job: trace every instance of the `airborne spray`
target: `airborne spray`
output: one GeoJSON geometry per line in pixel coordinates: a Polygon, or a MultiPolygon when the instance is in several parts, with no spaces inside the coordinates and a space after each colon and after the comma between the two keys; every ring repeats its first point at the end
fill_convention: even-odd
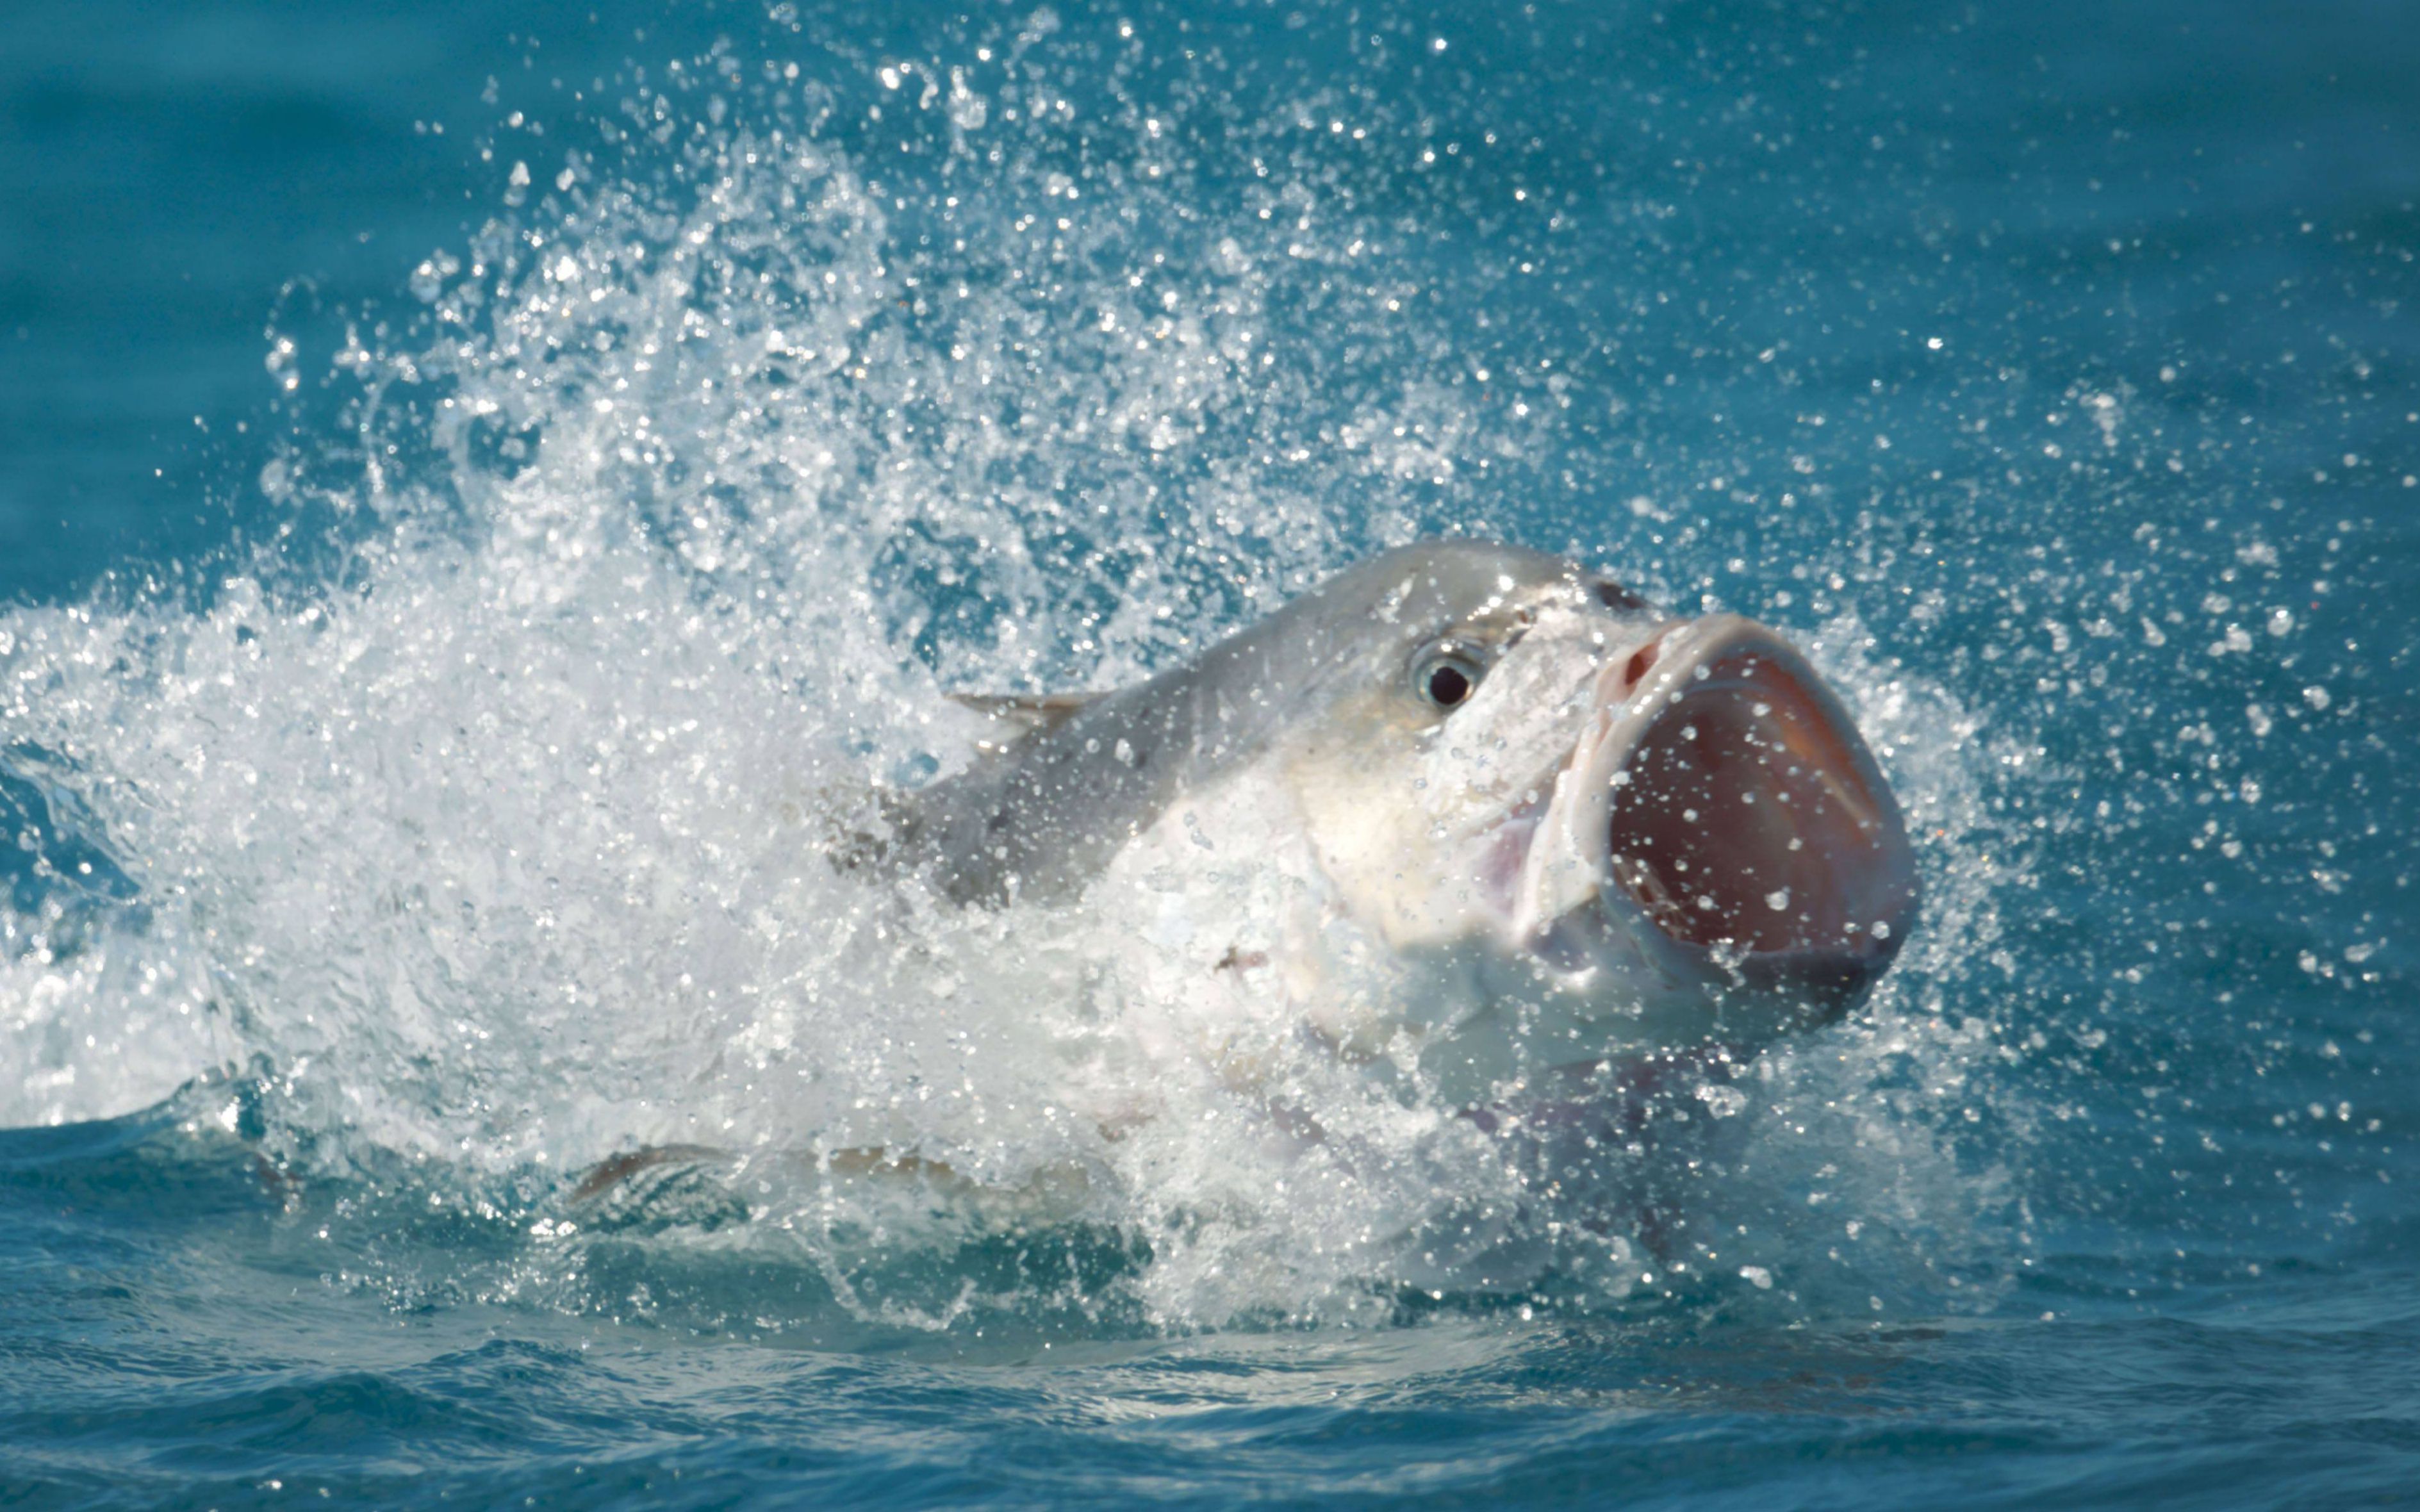
{"type": "MultiPolygon", "coordinates": [[[[1674,1088],[1664,1118],[1719,1131],[1655,1188],[1690,1223],[1644,1248],[1633,1214],[1573,1202],[1472,1121],[1332,1057],[1284,1057],[1277,1103],[1318,1110],[1324,1138],[1307,1142],[1213,1064],[1156,1034],[1177,955],[1131,918],[954,909],[835,872],[823,855],[837,797],[956,772],[987,725],[944,694],[1115,687],[1174,664],[1351,563],[1425,532],[1490,533],[1564,549],[1662,593],[1702,569],[1656,507],[1607,511],[1632,482],[1571,400],[1590,340],[1547,322],[1472,324],[1494,271],[1449,301],[1419,282],[1403,211],[1483,151],[1372,101],[1311,95],[1263,123],[1226,122],[1182,67],[1113,47],[1105,85],[1044,14],[947,57],[869,66],[826,85],[734,50],[629,76],[578,147],[505,133],[500,215],[412,277],[420,316],[271,333],[295,430],[256,481],[289,529],[181,588],[123,584],[87,608],[11,610],[0,623],[7,779],[48,872],[0,923],[12,1122],[116,1117],[164,1100],[194,1138],[240,1139],[357,1282],[401,1298],[474,1296],[710,1319],[847,1316],[878,1326],[1059,1316],[1154,1326],[1389,1315],[1457,1292],[1591,1303],[1668,1292],[1812,1293],[1847,1222],[1859,1291],[1895,1286],[1936,1307],[1990,1280],[2006,1199],[1962,1139],[1994,1094],[1966,1074],[1991,1042],[1965,973],[1994,934],[1993,896],[2019,855],[1983,847],[1985,735],[1945,693],[1869,657],[1854,617],[1791,626],[1850,706],[1906,805],[1928,900],[1924,925],[1859,1018],[1729,1076],[1674,1088]],[[650,1188],[600,1222],[564,1196],[599,1160],[664,1145],[737,1153],[711,1187],[650,1188]],[[683,1288],[681,1265],[734,1254],[816,1282],[806,1303],[683,1288]],[[431,1210],[479,1236],[400,1261],[380,1233],[431,1210]]],[[[1538,256],[1552,272],[1593,260],[1541,215],[1538,256]]]]}

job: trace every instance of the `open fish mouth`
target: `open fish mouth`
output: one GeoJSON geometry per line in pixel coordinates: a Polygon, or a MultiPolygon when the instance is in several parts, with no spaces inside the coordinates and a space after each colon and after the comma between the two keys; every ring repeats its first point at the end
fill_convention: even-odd
{"type": "Polygon", "coordinates": [[[1737,615],[1717,615],[1673,625],[1601,674],[1598,720],[1567,773],[1564,856],[1593,862],[1595,907],[1675,974],[1709,967],[1745,983],[1781,991],[1826,1015],[1841,1010],[1891,962],[1913,922],[1918,899],[1913,855],[1900,809],[1874,758],[1843,707],[1800,653],[1769,628],[1737,615]]]}

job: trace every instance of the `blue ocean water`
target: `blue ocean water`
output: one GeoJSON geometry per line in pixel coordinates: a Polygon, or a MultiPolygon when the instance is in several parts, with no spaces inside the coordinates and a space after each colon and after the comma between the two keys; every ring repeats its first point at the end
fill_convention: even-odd
{"type": "Polygon", "coordinates": [[[0,1485],[22,1504],[1071,1504],[1150,1500],[1530,1504],[2380,1504],[2420,1500],[2420,1313],[2411,974],[2420,350],[2420,23],[2398,5],[819,6],[94,4],[0,15],[0,813],[11,837],[0,948],[0,1485]],[[1681,605],[1738,608],[1799,635],[1849,697],[1910,808],[1929,894],[1923,927],[1856,1019],[1776,1049],[1702,1109],[1709,1140],[1638,1174],[1683,1237],[1652,1247],[1455,1148],[1368,1126],[1362,1165],[1319,1184],[1233,1129],[1218,1088],[1142,1072],[1071,1011],[1016,994],[1034,941],[939,938],[913,960],[818,882],[799,809],[834,783],[931,770],[939,689],[1113,684],[1381,545],[1435,532],[1495,534],[1590,559],[1681,605]],[[680,1139],[762,1152],[737,1191],[673,1189],[602,1216],[567,1199],[594,1161],[680,1139]],[[823,1140],[937,1151],[1023,1205],[780,1165],[823,1140]],[[1104,1084],[1165,1133],[1103,1145],[1059,1110],[1104,1084]]]}

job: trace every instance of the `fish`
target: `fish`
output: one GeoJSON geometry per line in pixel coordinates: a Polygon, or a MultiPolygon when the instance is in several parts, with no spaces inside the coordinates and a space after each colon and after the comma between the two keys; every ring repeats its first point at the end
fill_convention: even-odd
{"type": "Polygon", "coordinates": [[[1919,887],[1906,824],[1893,790],[1838,696],[1787,638],[1737,613],[1674,614],[1603,572],[1512,545],[1452,539],[1394,548],[1329,578],[1258,622],[1157,676],[1109,694],[964,698],[989,726],[966,769],[881,802],[879,831],[847,863],[913,879],[961,908],[1066,907],[1091,895],[1180,897],[1204,970],[1229,976],[1341,1053],[1419,1066],[1435,1096],[1483,1103],[1497,1085],[1704,1047],[1735,1057],[1848,1013],[1894,961],[1918,916],[1919,887]]]}
{"type": "MultiPolygon", "coordinates": [[[[920,894],[936,909],[1016,916],[1016,930],[1041,933],[1072,917],[1140,939],[1179,1026],[1173,1038],[1305,1145],[1322,1140],[1317,1110],[1289,1105],[1278,1072],[1303,1044],[1492,1130],[1524,1125],[1544,1140],[1634,1135],[1657,1088],[1719,1075],[1783,1036],[1820,1029],[1852,1011],[1902,949],[1921,902],[1913,849],[1894,791],[1838,697],[1786,637],[1737,613],[1676,614],[1609,575],[1513,545],[1451,539],[1396,548],[1339,573],[1177,667],[1111,693],[956,696],[975,726],[966,764],[914,789],[882,789],[835,822],[827,854],[839,872],[920,894]]],[[[574,1196],[602,1210],[626,1199],[634,1176],[666,1183],[736,1157],[687,1147],[623,1155],[596,1167],[574,1196]]],[[[821,1152],[817,1169],[856,1177],[906,1175],[950,1193],[967,1183],[930,1152],[870,1148],[821,1152]]],[[[1103,1135],[1119,1138],[1121,1112],[1100,1109],[1103,1135]]]]}

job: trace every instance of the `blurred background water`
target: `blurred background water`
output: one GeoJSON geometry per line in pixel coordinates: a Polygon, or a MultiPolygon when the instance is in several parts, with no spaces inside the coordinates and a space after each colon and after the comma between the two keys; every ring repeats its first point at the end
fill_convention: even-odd
{"type": "MultiPolygon", "coordinates": [[[[90,4],[0,16],[0,812],[15,841],[0,932],[1,1480],[27,1504],[999,1503],[1303,1501],[1774,1504],[2391,1504],[2420,1483],[2410,949],[2420,399],[2410,301],[2420,292],[2420,20],[2397,4],[898,7],[90,4]],[[1566,1244],[1513,1287],[1418,1283],[1383,1257],[1336,1257],[1249,1149],[1201,1136],[1151,1166],[1012,1114],[1049,1092],[1047,1055],[858,972],[768,807],[836,776],[925,764],[936,687],[1080,685],[1145,670],[1375,545],[1435,531],[1495,533],[1605,563],[1673,602],[1740,608],[1822,643],[1913,807],[1931,889],[1924,933],[1866,1014],[1766,1058],[1721,1160],[1672,1177],[1701,1236],[1684,1270],[1634,1280],[1566,1244]],[[909,1093],[943,1067],[1015,1134],[1004,1176],[1091,1161],[1095,1198],[1049,1222],[943,1215],[830,1183],[575,1234],[558,1173],[649,1139],[803,1139],[873,1106],[935,1149],[964,1134],[909,1093]]],[[[1356,1190],[1417,1231],[1495,1192],[1397,1151],[1443,1198],[1356,1190]]]]}

